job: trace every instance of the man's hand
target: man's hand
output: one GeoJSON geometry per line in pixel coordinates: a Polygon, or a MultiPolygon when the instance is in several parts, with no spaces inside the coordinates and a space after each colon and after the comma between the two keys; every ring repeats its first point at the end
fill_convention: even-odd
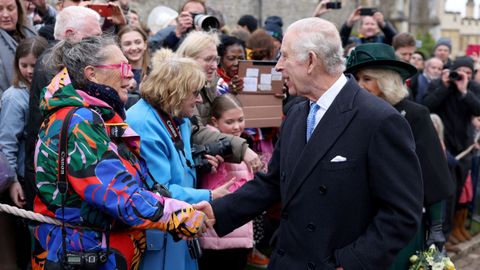
{"type": "Polygon", "coordinates": [[[372,16],[377,23],[380,28],[384,28],[385,27],[385,23],[384,16],[381,12],[378,11],[374,13],[373,16],[372,16]]]}
{"type": "Polygon", "coordinates": [[[326,3],[328,3],[331,1],[329,0],[323,0],[321,1],[320,1],[316,7],[316,8],[313,14],[313,17],[318,17],[327,12],[328,12],[328,9],[326,7],[326,3]]]}
{"type": "Polygon", "coordinates": [[[25,206],[26,202],[23,190],[19,182],[17,181],[16,181],[12,183],[9,189],[9,193],[12,200],[17,207],[22,208],[25,206]]]}
{"type": "Polygon", "coordinates": [[[212,199],[214,200],[218,198],[220,198],[226,195],[231,193],[229,190],[230,187],[237,181],[236,177],[234,177],[232,178],[224,184],[217,188],[212,191],[212,199]]]}
{"type": "Polygon", "coordinates": [[[254,151],[249,148],[247,148],[246,152],[245,152],[243,160],[246,164],[252,168],[253,172],[257,172],[262,168],[263,164],[258,155],[254,151]]]}
{"type": "Polygon", "coordinates": [[[202,201],[202,202],[195,204],[191,205],[193,206],[195,210],[203,212],[206,216],[206,222],[205,222],[208,228],[212,228],[216,221],[213,211],[213,210],[210,204],[206,201],[202,201]]]}
{"type": "Polygon", "coordinates": [[[352,12],[346,23],[348,27],[352,28],[357,21],[361,18],[360,12],[361,6],[359,6],[352,12]]]}
{"type": "Polygon", "coordinates": [[[177,37],[178,38],[179,38],[184,34],[191,28],[193,27],[193,19],[192,15],[188,12],[183,10],[177,18],[176,32],[175,33],[177,37]]]}
{"type": "Polygon", "coordinates": [[[447,89],[450,85],[450,81],[449,76],[450,72],[449,69],[445,69],[443,70],[442,71],[441,79],[443,84],[447,89]]]}
{"type": "Polygon", "coordinates": [[[455,81],[455,83],[459,92],[463,95],[463,96],[467,94],[467,88],[469,80],[468,79],[468,75],[464,72],[459,70],[459,71],[456,72],[461,76],[461,80],[455,81]]]}

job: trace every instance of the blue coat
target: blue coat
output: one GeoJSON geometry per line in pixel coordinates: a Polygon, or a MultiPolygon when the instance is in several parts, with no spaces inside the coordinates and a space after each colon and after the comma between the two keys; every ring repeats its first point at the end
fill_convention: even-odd
{"type": "MultiPolygon", "coordinates": [[[[189,203],[196,203],[204,200],[208,201],[210,198],[210,191],[205,189],[196,189],[196,176],[195,169],[188,166],[186,160],[187,158],[193,164],[192,160],[190,140],[191,136],[191,124],[188,118],[179,119],[178,126],[184,145],[185,157],[181,152],[176,149],[169,133],[160,116],[152,106],[148,104],[145,100],[141,99],[127,111],[127,123],[139,134],[141,139],[140,146],[141,156],[146,160],[148,168],[155,179],[148,179],[148,185],[152,186],[153,181],[163,184],[168,188],[174,198],[185,201],[189,203]]],[[[174,242],[172,237],[165,233],[159,231],[147,230],[147,249],[142,262],[142,269],[183,270],[197,269],[197,262],[191,259],[188,250],[187,245],[185,241],[174,242]]]]}

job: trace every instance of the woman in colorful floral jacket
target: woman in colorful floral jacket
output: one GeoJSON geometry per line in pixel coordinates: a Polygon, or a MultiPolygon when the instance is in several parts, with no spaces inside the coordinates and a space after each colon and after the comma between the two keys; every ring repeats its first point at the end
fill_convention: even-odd
{"type": "MultiPolygon", "coordinates": [[[[108,253],[107,260],[96,269],[137,269],[145,246],[144,229],[159,229],[177,235],[195,236],[203,227],[203,213],[198,212],[186,203],[160,196],[145,189],[144,182],[147,172],[145,164],[139,157],[139,136],[124,123],[125,115],[124,105],[127,98],[127,85],[133,74],[127,60],[113,40],[91,37],[76,43],[62,42],[53,48],[49,66],[63,68],[42,92],[41,111],[46,117],[39,133],[35,156],[37,194],[34,207],[35,212],[62,220],[69,226],[59,226],[42,223],[34,228],[35,243],[32,263],[33,269],[60,269],[66,263],[64,253],[80,252],[97,254],[108,253]],[[75,110],[68,126],[67,191],[64,204],[58,186],[58,152],[61,127],[66,114],[71,110],[75,110]],[[64,237],[62,228],[67,229],[64,237]]],[[[74,269],[85,269],[84,264],[74,269]]]]}

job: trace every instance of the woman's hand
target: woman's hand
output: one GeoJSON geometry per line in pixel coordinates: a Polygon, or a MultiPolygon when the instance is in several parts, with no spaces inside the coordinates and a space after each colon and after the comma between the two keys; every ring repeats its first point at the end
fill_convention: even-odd
{"type": "Polygon", "coordinates": [[[118,25],[123,25],[127,24],[127,21],[124,14],[120,7],[117,3],[109,2],[108,5],[110,5],[112,8],[112,15],[107,19],[111,20],[113,24],[118,25]]]}
{"type": "Polygon", "coordinates": [[[207,154],[203,156],[208,162],[211,166],[211,173],[216,173],[217,171],[217,169],[220,164],[220,163],[224,162],[224,159],[220,156],[219,155],[213,156],[207,154]]]}
{"type": "Polygon", "coordinates": [[[243,79],[242,79],[237,75],[235,75],[232,79],[229,85],[229,87],[230,93],[235,94],[235,95],[243,91],[244,85],[243,79]]]}
{"type": "Polygon", "coordinates": [[[252,170],[255,173],[259,171],[263,166],[263,164],[259,157],[257,153],[255,153],[252,149],[248,148],[247,148],[244,155],[243,160],[252,170]]]}
{"type": "Polygon", "coordinates": [[[22,187],[18,181],[16,181],[12,183],[9,189],[9,193],[12,200],[17,207],[22,208],[25,206],[26,202],[24,194],[22,187]]]}
{"type": "Polygon", "coordinates": [[[361,18],[360,12],[361,6],[359,6],[352,12],[346,23],[349,28],[353,27],[356,22],[361,18]]]}
{"type": "Polygon", "coordinates": [[[231,179],[221,186],[212,191],[212,199],[214,200],[218,198],[220,198],[230,193],[231,193],[228,189],[237,181],[236,177],[231,178],[231,179]]]}

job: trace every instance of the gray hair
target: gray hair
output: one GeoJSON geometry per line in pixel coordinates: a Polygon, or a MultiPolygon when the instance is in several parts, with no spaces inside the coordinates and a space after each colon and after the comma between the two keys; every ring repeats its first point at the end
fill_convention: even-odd
{"type": "Polygon", "coordinates": [[[77,31],[82,30],[88,20],[93,17],[99,22],[101,18],[100,15],[95,11],[89,8],[81,6],[69,6],[57,14],[54,30],[54,36],[56,40],[65,40],[65,33],[68,28],[76,29],[77,31]]]}
{"type": "Polygon", "coordinates": [[[54,74],[58,72],[63,68],[67,68],[70,77],[75,88],[80,89],[84,88],[88,80],[84,75],[84,69],[88,66],[94,66],[103,64],[111,53],[104,48],[111,45],[118,46],[113,38],[109,37],[105,37],[91,36],[92,37],[87,37],[78,42],[74,42],[66,40],[60,42],[52,48],[52,50],[46,58],[46,66],[54,68],[50,72],[54,74]]]}
{"type": "Polygon", "coordinates": [[[402,78],[398,72],[391,70],[387,69],[371,68],[366,68],[361,70],[364,74],[377,80],[378,86],[382,93],[382,98],[392,105],[395,105],[409,95],[409,93],[404,83],[402,78]]]}
{"type": "Polygon", "coordinates": [[[339,32],[333,24],[321,18],[306,18],[295,22],[287,28],[287,32],[292,32],[295,37],[292,41],[291,46],[297,60],[302,61],[306,60],[310,52],[315,53],[318,58],[322,61],[326,72],[330,75],[337,75],[343,72],[345,68],[345,61],[343,55],[343,50],[339,32]]]}

